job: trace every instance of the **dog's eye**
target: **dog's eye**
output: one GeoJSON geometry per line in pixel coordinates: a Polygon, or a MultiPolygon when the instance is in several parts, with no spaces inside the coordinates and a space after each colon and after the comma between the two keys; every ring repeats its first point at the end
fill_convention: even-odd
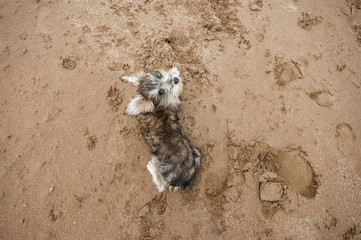
{"type": "Polygon", "coordinates": [[[178,84],[179,83],[179,79],[176,77],[174,77],[173,80],[174,84],[178,84]]]}
{"type": "Polygon", "coordinates": [[[159,90],[159,95],[163,95],[164,94],[164,90],[162,89],[159,90]]]}
{"type": "Polygon", "coordinates": [[[155,73],[154,71],[154,75],[157,79],[161,79],[162,78],[162,74],[158,71],[156,71],[155,73]]]}

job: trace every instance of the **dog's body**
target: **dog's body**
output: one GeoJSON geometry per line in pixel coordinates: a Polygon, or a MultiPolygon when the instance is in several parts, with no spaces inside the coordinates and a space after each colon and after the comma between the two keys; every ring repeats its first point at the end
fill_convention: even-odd
{"type": "Polygon", "coordinates": [[[198,150],[192,146],[190,142],[182,130],[177,113],[180,102],[179,97],[182,91],[182,83],[179,77],[179,71],[174,67],[168,71],[158,71],[140,75],[120,78],[125,82],[131,82],[134,86],[139,86],[138,93],[130,102],[125,111],[126,115],[136,116],[142,127],[142,133],[145,140],[152,150],[152,156],[150,161],[148,162],[147,167],[152,176],[154,182],[160,192],[166,190],[171,191],[175,191],[180,188],[186,191],[191,190],[201,164],[201,156],[198,150]]]}

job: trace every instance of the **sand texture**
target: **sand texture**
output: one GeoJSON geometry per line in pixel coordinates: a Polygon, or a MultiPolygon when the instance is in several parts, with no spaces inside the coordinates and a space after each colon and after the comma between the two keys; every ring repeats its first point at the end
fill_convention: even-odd
{"type": "Polygon", "coordinates": [[[116,0],[5,0],[0,2],[0,239],[259,239],[264,240],[361,239],[361,2],[357,0],[243,0],[228,1],[222,0],[168,1],[162,0],[126,1],[116,0]],[[166,69],[178,66],[184,85],[179,116],[185,132],[193,144],[202,154],[202,167],[191,192],[158,193],[146,166],[150,158],[150,148],[144,143],[137,120],[122,113],[136,91],[134,87],[120,81],[119,77],[149,70],[166,69]]]}

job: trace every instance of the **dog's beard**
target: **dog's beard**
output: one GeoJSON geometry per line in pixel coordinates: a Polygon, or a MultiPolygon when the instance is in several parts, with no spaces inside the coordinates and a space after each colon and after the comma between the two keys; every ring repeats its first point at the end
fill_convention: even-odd
{"type": "Polygon", "coordinates": [[[177,107],[181,102],[179,99],[180,93],[181,95],[182,91],[183,86],[181,82],[179,84],[175,85],[172,86],[170,90],[167,98],[162,99],[162,102],[159,104],[165,106],[170,106],[177,107]]]}

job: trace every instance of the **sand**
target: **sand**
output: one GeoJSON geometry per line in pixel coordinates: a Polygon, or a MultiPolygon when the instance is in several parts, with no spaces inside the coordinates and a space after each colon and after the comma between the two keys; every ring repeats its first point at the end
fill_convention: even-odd
{"type": "Polygon", "coordinates": [[[0,2],[0,233],[0,239],[293,239],[361,239],[361,8],[359,0],[348,1],[324,0],[186,1],[48,0],[8,1],[0,2]],[[149,70],[166,69],[172,66],[179,67],[184,84],[180,117],[184,130],[191,141],[201,152],[203,157],[201,171],[191,192],[158,193],[146,168],[151,149],[142,140],[137,119],[123,115],[124,109],[136,91],[132,86],[119,81],[119,77],[149,70]]]}

